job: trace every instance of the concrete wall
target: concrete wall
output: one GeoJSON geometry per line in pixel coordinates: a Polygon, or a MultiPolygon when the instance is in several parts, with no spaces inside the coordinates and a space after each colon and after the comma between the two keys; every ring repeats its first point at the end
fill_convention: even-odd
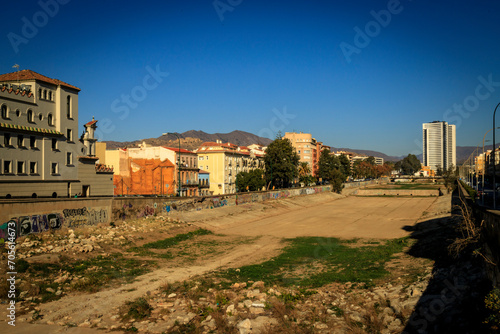
{"type": "Polygon", "coordinates": [[[0,238],[5,238],[7,226],[9,222],[14,222],[16,226],[17,234],[20,237],[33,233],[37,233],[64,228],[74,228],[91,225],[96,225],[102,223],[106,224],[110,222],[110,218],[112,198],[106,198],[104,199],[68,199],[26,200],[14,202],[6,202],[0,203],[0,238]]]}
{"type": "Polygon", "coordinates": [[[411,190],[413,189],[359,189],[355,194],[359,196],[439,196],[440,194],[438,189],[429,190],[417,189],[411,190]]]}
{"type": "Polygon", "coordinates": [[[191,198],[180,198],[182,199],[173,198],[115,198],[113,202],[112,215],[112,219],[122,219],[137,218],[165,213],[175,210],[179,211],[189,211],[211,209],[226,206],[240,205],[246,203],[259,202],[270,199],[286,198],[297,196],[331,191],[330,186],[320,186],[314,187],[289,189],[261,192],[244,193],[191,198]]]}

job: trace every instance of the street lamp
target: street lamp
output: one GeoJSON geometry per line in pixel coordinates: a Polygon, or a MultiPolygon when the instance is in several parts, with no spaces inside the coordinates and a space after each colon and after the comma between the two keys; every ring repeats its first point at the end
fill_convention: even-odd
{"type": "Polygon", "coordinates": [[[495,117],[498,106],[500,106],[499,102],[495,108],[493,116],[493,165],[493,209],[496,209],[496,170],[495,166],[496,162],[496,152],[495,145],[496,147],[495,138],[495,117]]]}
{"type": "Polygon", "coordinates": [[[179,144],[178,159],[178,197],[182,196],[181,195],[181,175],[180,170],[181,166],[180,162],[181,146],[180,138],[178,134],[176,133],[166,132],[168,133],[163,133],[163,135],[173,134],[173,135],[177,136],[179,144]]]}

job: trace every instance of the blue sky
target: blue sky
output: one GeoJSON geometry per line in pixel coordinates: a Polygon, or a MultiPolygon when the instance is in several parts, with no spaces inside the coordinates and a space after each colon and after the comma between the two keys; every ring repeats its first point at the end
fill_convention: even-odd
{"type": "Polygon", "coordinates": [[[166,131],[181,132],[193,129],[210,133],[240,130],[274,138],[278,130],[310,132],[317,139],[331,146],[376,150],[391,155],[421,154],[421,123],[442,119],[457,125],[457,145],[476,146],[491,126],[493,109],[500,100],[500,44],[497,39],[500,32],[500,3],[496,1],[342,1],[290,1],[279,3],[258,0],[162,1],[127,2],[113,1],[42,0],[18,2],[11,1],[3,4],[0,73],[12,72],[14,64],[69,83],[82,89],[79,95],[79,120],[82,125],[94,116],[99,120],[101,139],[123,141],[157,137],[166,131]]]}

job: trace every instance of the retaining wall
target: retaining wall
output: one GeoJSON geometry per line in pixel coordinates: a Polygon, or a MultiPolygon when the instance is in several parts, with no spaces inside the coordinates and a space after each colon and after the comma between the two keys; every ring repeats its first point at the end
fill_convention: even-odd
{"type": "Polygon", "coordinates": [[[167,213],[173,210],[180,211],[186,211],[212,209],[220,207],[263,201],[271,199],[285,198],[331,191],[331,186],[314,187],[287,189],[262,192],[258,192],[202,197],[177,198],[159,197],[95,198],[90,199],[82,198],[52,199],[25,199],[0,202],[0,237],[5,239],[8,233],[8,226],[15,226],[17,236],[21,237],[33,233],[38,233],[65,228],[75,228],[100,224],[108,224],[112,221],[119,219],[132,219],[167,213]]]}
{"type": "Polygon", "coordinates": [[[440,195],[440,191],[437,189],[429,189],[427,190],[421,189],[366,189],[359,189],[356,193],[356,195],[361,196],[436,196],[436,197],[440,195]]]}

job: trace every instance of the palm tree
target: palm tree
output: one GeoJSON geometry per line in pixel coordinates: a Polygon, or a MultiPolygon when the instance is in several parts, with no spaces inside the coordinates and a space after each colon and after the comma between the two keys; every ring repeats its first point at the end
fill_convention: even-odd
{"type": "Polygon", "coordinates": [[[300,162],[299,166],[298,167],[299,177],[304,177],[308,176],[311,172],[311,169],[308,162],[300,162]]]}

